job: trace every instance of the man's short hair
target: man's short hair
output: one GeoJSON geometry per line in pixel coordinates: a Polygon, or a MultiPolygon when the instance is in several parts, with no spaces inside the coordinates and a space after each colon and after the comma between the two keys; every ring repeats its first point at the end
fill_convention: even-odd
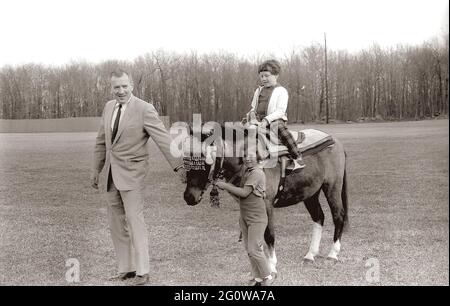
{"type": "Polygon", "coordinates": [[[258,69],[258,73],[262,72],[263,71],[267,71],[274,75],[279,75],[281,70],[281,66],[279,62],[276,60],[272,59],[270,60],[264,61],[263,63],[259,65],[258,69]]]}
{"type": "Polygon", "coordinates": [[[123,69],[122,68],[118,68],[114,70],[113,70],[110,75],[111,79],[113,77],[122,77],[124,74],[128,76],[130,79],[131,81],[131,77],[129,73],[123,69]]]}

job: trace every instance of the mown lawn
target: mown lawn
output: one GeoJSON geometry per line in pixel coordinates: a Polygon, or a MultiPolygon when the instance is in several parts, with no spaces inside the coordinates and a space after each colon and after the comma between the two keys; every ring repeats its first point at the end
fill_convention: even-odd
{"type": "MultiPolygon", "coordinates": [[[[449,202],[448,198],[449,182],[448,120],[412,122],[290,126],[293,128],[319,128],[332,134],[343,142],[348,153],[348,169],[350,208],[350,228],[343,236],[340,262],[334,264],[320,257],[315,264],[302,264],[302,258],[309,247],[311,220],[303,204],[276,210],[276,244],[279,274],[277,285],[449,285],[449,202]],[[375,283],[366,282],[367,260],[372,258],[378,260],[380,268],[380,281],[375,283]]],[[[103,197],[88,185],[95,133],[50,133],[46,134],[0,134],[0,285],[66,285],[66,259],[75,258],[80,261],[81,285],[120,285],[106,280],[115,273],[115,260],[106,220],[106,203],[103,197]]],[[[145,213],[150,235],[150,249],[152,272],[151,285],[243,285],[248,278],[249,264],[242,245],[238,241],[238,206],[228,195],[221,193],[221,209],[209,208],[208,196],[196,207],[187,207],[182,198],[184,187],[172,172],[153,142],[150,146],[152,167],[149,171],[146,193],[147,204],[145,213]]],[[[332,243],[333,225],[326,201],[321,198],[326,218],[320,255],[326,256],[332,243]]]]}

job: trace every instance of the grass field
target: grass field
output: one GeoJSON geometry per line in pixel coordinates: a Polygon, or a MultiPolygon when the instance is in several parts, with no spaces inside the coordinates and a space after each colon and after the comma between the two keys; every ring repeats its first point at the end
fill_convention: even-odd
{"type": "MultiPolygon", "coordinates": [[[[449,172],[449,120],[431,120],[413,122],[321,125],[316,127],[332,134],[342,141],[348,153],[348,169],[350,208],[350,229],[343,235],[340,262],[334,264],[323,258],[318,258],[315,264],[302,264],[302,258],[309,248],[311,220],[303,204],[275,210],[279,277],[276,284],[281,285],[449,285],[449,279],[449,172]],[[370,268],[364,265],[370,257],[379,261],[380,278],[378,283],[367,283],[366,274],[370,268]]],[[[65,278],[67,258],[79,259],[81,276],[80,285],[120,285],[106,280],[115,273],[114,255],[106,220],[106,200],[88,185],[95,133],[51,133],[46,134],[0,134],[0,285],[67,285],[65,278]]],[[[249,264],[242,245],[238,241],[238,205],[222,192],[220,209],[210,208],[207,197],[196,207],[187,207],[182,198],[184,187],[173,173],[154,144],[149,145],[151,152],[151,167],[147,180],[145,215],[150,235],[151,285],[242,285],[248,279],[249,264]]],[[[332,243],[333,226],[327,203],[321,198],[325,214],[325,224],[320,254],[326,256],[332,243]]],[[[290,127],[308,128],[312,125],[290,127]]]]}

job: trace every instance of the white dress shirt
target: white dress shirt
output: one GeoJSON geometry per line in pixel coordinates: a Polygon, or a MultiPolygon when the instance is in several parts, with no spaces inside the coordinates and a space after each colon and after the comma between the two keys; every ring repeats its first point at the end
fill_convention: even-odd
{"type": "MultiPolygon", "coordinates": [[[[115,104],[112,118],[111,123],[111,130],[113,130],[114,124],[116,118],[120,103],[119,102],[115,102],[117,103],[115,104]]],[[[121,122],[125,111],[130,101],[133,96],[134,95],[131,95],[127,102],[123,103],[122,106],[121,111],[121,115],[119,119],[119,127],[121,122]]]]}

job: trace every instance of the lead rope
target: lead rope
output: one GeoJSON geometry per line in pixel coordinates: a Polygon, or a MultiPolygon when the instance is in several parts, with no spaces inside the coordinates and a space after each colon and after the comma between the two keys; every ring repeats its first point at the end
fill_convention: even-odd
{"type": "Polygon", "coordinates": [[[213,171],[218,171],[217,172],[217,175],[213,172],[212,181],[211,179],[212,188],[210,192],[210,203],[211,207],[219,208],[220,206],[219,193],[218,189],[216,185],[218,179],[221,175],[222,170],[220,166],[219,170],[216,170],[216,169],[215,165],[213,171]]]}
{"type": "Polygon", "coordinates": [[[225,148],[224,149],[225,143],[223,143],[222,146],[222,155],[219,169],[217,170],[215,164],[214,166],[214,170],[212,171],[217,171],[217,173],[213,173],[212,182],[212,188],[210,192],[210,203],[211,207],[219,208],[220,206],[220,202],[219,193],[218,189],[216,185],[218,179],[223,177],[223,168],[222,170],[224,160],[225,148]]]}
{"type": "Polygon", "coordinates": [[[214,183],[212,188],[210,192],[210,201],[211,207],[219,208],[220,206],[220,201],[218,188],[216,187],[215,183],[214,183]]]}
{"type": "Polygon", "coordinates": [[[214,179],[212,183],[212,188],[210,192],[210,203],[211,207],[219,208],[220,206],[220,202],[219,193],[218,189],[216,185],[218,179],[222,177],[222,170],[220,170],[218,174],[214,179]]]}
{"type": "MultiPolygon", "coordinates": [[[[212,183],[213,186],[210,192],[210,199],[211,207],[216,207],[217,209],[220,205],[219,196],[219,191],[216,185],[218,179],[223,179],[223,173],[222,166],[217,176],[212,183]]],[[[234,174],[228,182],[228,183],[233,184],[233,182],[240,174],[241,176],[241,180],[243,175],[243,171],[245,168],[242,164],[240,168],[235,174],[234,174]]]]}

